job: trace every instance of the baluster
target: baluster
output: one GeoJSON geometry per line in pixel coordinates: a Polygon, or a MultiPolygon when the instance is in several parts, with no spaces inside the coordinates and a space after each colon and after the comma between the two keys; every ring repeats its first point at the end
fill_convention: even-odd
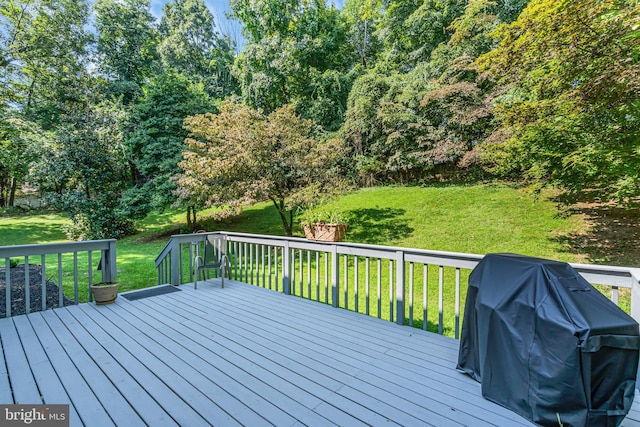
{"type": "MultiPolygon", "coordinates": [[[[276,276],[276,291],[284,292],[284,286],[280,284],[280,275],[279,277],[280,271],[278,259],[278,252],[279,254],[278,248],[274,248],[275,266],[276,272],[275,270],[276,276]],[[279,287],[283,290],[278,289],[279,287]]],[[[284,251],[284,248],[281,249],[284,251]]]]}
{"type": "Polygon", "coordinates": [[[456,268],[455,285],[456,286],[455,291],[455,331],[454,333],[457,340],[459,337],[459,330],[460,296],[460,268],[456,268]]]}
{"type": "Polygon", "coordinates": [[[381,294],[382,290],[381,285],[381,260],[379,257],[377,260],[377,314],[378,318],[381,318],[381,304],[382,306],[381,298],[381,294]]]}
{"type": "Polygon", "coordinates": [[[73,251],[74,269],[74,301],[77,305],[78,303],[78,258],[77,254],[78,255],[77,251],[73,251]]]}
{"type": "MultiPolygon", "coordinates": [[[[63,307],[64,305],[63,297],[63,293],[62,272],[63,274],[62,267],[62,254],[58,252],[58,278],[59,284],[58,282],[59,292],[59,307],[63,307]]],[[[103,268],[105,267],[103,264],[103,268]]]]}
{"type": "Polygon", "coordinates": [[[232,243],[233,249],[233,276],[234,280],[238,280],[238,254],[239,256],[238,247],[238,242],[234,242],[232,243]]]}
{"type": "Polygon", "coordinates": [[[393,275],[394,269],[393,260],[389,260],[389,312],[390,314],[389,321],[393,322],[394,316],[394,286],[393,275]]]}
{"type": "MultiPolygon", "coordinates": [[[[30,313],[30,280],[29,273],[30,275],[29,267],[29,263],[28,256],[25,256],[25,309],[27,314],[30,313]]],[[[7,291],[8,287],[4,290],[7,291]]]]}
{"type": "Polygon", "coordinates": [[[619,296],[619,289],[617,286],[613,286],[612,288],[611,295],[611,299],[614,304],[618,305],[619,301],[618,302],[619,296]]]}
{"type": "Polygon", "coordinates": [[[329,270],[328,263],[329,255],[326,251],[324,254],[324,271],[325,297],[325,301],[328,305],[329,303],[329,270]]]}
{"type": "Polygon", "coordinates": [[[298,265],[299,271],[299,277],[300,293],[300,297],[304,298],[304,285],[303,264],[303,250],[299,249],[298,253],[299,263],[299,267],[298,265]]]}
{"type": "Polygon", "coordinates": [[[428,331],[428,264],[423,264],[423,330],[428,331]]]}
{"type": "Polygon", "coordinates": [[[271,246],[267,246],[267,266],[268,286],[271,291],[272,287],[272,276],[271,278],[272,272],[272,266],[271,264],[272,260],[271,256],[272,252],[272,248],[271,246]]]}
{"type": "Polygon", "coordinates": [[[266,276],[265,253],[265,249],[269,248],[262,244],[261,249],[261,257],[262,281],[262,285],[265,289],[266,287],[266,276]]]}
{"type": "Polygon", "coordinates": [[[45,311],[47,309],[46,304],[47,281],[46,276],[46,258],[44,254],[42,254],[41,257],[41,293],[42,307],[42,311],[45,311]]]}
{"type": "Polygon", "coordinates": [[[409,326],[413,327],[413,322],[414,300],[414,282],[413,284],[414,276],[414,263],[410,261],[409,266],[409,326]]]}
{"type": "Polygon", "coordinates": [[[291,253],[291,289],[292,295],[296,295],[296,262],[295,249],[291,248],[293,249],[290,249],[291,253]]]}
{"type": "Polygon", "coordinates": [[[92,251],[88,251],[88,262],[87,260],[88,266],[88,286],[89,302],[93,301],[93,297],[91,289],[91,287],[93,283],[93,279],[92,260],[92,251]]]}
{"type": "Polygon", "coordinates": [[[370,258],[366,256],[365,260],[366,280],[366,314],[370,316],[370,258]]]}
{"type": "Polygon", "coordinates": [[[444,267],[439,265],[439,286],[438,291],[439,293],[438,298],[439,314],[438,333],[443,335],[443,297],[444,275],[444,267]]]}
{"type": "Polygon", "coordinates": [[[318,251],[316,251],[315,254],[315,259],[316,257],[315,263],[316,269],[315,267],[315,271],[316,297],[316,301],[320,302],[320,264],[319,259],[320,261],[320,256],[318,251]]]}
{"type": "Polygon", "coordinates": [[[344,284],[343,288],[344,298],[344,307],[347,311],[349,306],[348,287],[348,255],[343,255],[344,271],[343,275],[344,277],[344,284]]]}
{"type": "Polygon", "coordinates": [[[358,286],[359,288],[358,271],[358,255],[354,256],[354,310],[355,312],[359,312],[359,300],[358,302],[359,297],[358,286]]]}
{"type": "Polygon", "coordinates": [[[311,270],[312,265],[311,258],[311,251],[307,251],[307,278],[308,294],[308,298],[312,300],[312,289],[311,270]]]}

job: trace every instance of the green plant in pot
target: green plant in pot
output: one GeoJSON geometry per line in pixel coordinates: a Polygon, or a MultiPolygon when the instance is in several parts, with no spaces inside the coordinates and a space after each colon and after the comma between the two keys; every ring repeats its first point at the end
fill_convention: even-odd
{"type": "Polygon", "coordinates": [[[301,224],[305,233],[305,237],[310,240],[323,241],[338,242],[342,240],[348,227],[346,223],[346,218],[338,209],[316,208],[309,208],[300,215],[301,224]]]}
{"type": "Polygon", "coordinates": [[[94,301],[98,305],[103,305],[113,303],[117,297],[119,285],[119,282],[102,282],[94,284],[90,286],[94,301]]]}

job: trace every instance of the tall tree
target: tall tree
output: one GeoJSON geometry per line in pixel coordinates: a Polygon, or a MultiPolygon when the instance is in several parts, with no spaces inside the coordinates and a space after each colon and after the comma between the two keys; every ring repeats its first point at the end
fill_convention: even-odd
{"type": "Polygon", "coordinates": [[[203,0],[175,0],[164,5],[163,14],[159,28],[161,40],[158,49],[165,67],[170,67],[198,82],[204,83],[205,88],[210,95],[218,98],[222,98],[236,92],[237,88],[237,83],[231,74],[231,69],[234,59],[234,46],[229,37],[221,35],[217,29],[213,16],[205,4],[203,0]]]}
{"type": "Polygon", "coordinates": [[[486,157],[499,172],[524,174],[539,184],[551,183],[575,191],[588,188],[599,192],[602,198],[629,202],[640,194],[640,158],[637,154],[640,148],[640,93],[640,6],[637,1],[596,1],[532,0],[514,23],[500,27],[495,34],[501,42],[498,48],[480,58],[480,64],[500,80],[499,95],[496,99],[500,127],[485,148],[486,157]]]}
{"type": "Polygon", "coordinates": [[[157,50],[158,36],[155,19],[151,13],[149,0],[97,0],[94,4],[96,15],[96,29],[98,33],[97,51],[99,56],[98,61],[99,69],[107,79],[108,84],[106,91],[116,98],[122,95],[124,104],[131,104],[142,92],[142,87],[145,81],[157,66],[158,56],[157,50]]]}
{"type": "Polygon", "coordinates": [[[237,212],[244,204],[269,199],[277,209],[287,235],[292,236],[294,210],[298,207],[307,205],[323,194],[333,194],[340,186],[338,163],[344,153],[341,143],[336,139],[324,141],[312,137],[313,123],[296,115],[291,106],[283,106],[267,116],[247,106],[231,101],[225,101],[220,107],[220,113],[194,116],[186,120],[187,128],[193,136],[187,140],[187,148],[180,166],[184,171],[179,179],[179,193],[182,198],[193,203],[202,203],[226,209],[226,213],[237,212]]]}
{"type": "Polygon", "coordinates": [[[347,0],[342,10],[342,15],[344,16],[349,28],[349,40],[358,56],[360,65],[364,68],[369,68],[375,65],[376,58],[381,47],[381,43],[376,33],[376,30],[382,17],[382,0],[347,0]]]}
{"type": "Polygon", "coordinates": [[[328,129],[337,129],[341,123],[351,79],[350,73],[355,55],[349,48],[347,29],[339,11],[332,7],[327,7],[324,0],[271,0],[267,1],[249,0],[231,2],[234,15],[243,22],[248,41],[243,52],[237,57],[233,72],[240,82],[243,98],[252,106],[270,112],[285,104],[293,104],[300,113],[328,129]]]}
{"type": "Polygon", "coordinates": [[[134,129],[126,141],[128,152],[139,173],[137,180],[137,188],[127,194],[138,199],[142,197],[149,209],[163,209],[175,202],[174,192],[176,185],[172,178],[182,170],[177,166],[182,158],[184,142],[189,133],[183,127],[185,118],[210,111],[214,107],[203,89],[203,85],[190,82],[185,76],[170,71],[153,78],[144,89],[144,93],[132,110],[131,121],[134,125],[134,129]]]}
{"type": "Polygon", "coordinates": [[[394,0],[385,2],[385,12],[379,26],[378,35],[384,43],[383,59],[385,68],[396,71],[405,72],[413,68],[420,62],[429,60],[431,52],[441,43],[447,41],[453,32],[449,27],[453,20],[462,14],[467,0],[447,0],[443,1],[431,0],[394,0]]]}
{"type": "Polygon", "coordinates": [[[82,89],[82,81],[87,77],[83,62],[86,57],[86,50],[92,38],[85,29],[88,18],[88,4],[81,0],[24,1],[2,0],[0,4],[0,107],[0,156],[3,160],[0,166],[0,188],[5,189],[4,203],[11,203],[18,187],[24,178],[35,153],[34,141],[40,141],[45,132],[55,128],[67,117],[72,116],[77,105],[82,103],[85,94],[82,89]]]}
{"type": "Polygon", "coordinates": [[[105,102],[93,104],[87,103],[86,108],[79,116],[59,128],[47,145],[47,154],[37,166],[33,177],[43,190],[48,190],[47,200],[54,206],[68,214],[72,222],[67,228],[68,238],[82,240],[120,237],[135,232],[133,221],[146,212],[137,212],[137,206],[127,203],[121,198],[129,184],[129,171],[126,165],[126,152],[124,148],[122,129],[126,114],[118,102],[105,102]]]}

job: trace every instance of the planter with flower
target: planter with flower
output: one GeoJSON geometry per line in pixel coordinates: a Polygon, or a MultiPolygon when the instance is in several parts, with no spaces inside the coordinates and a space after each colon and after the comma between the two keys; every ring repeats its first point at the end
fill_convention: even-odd
{"type": "Polygon", "coordinates": [[[301,222],[305,235],[306,239],[318,241],[338,242],[343,239],[348,226],[343,215],[338,210],[329,210],[307,209],[301,217],[301,222]]]}

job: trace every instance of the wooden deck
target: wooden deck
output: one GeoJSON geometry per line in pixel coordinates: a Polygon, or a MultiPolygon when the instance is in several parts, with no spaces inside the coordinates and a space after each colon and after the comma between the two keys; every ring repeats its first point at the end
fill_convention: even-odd
{"type": "MultiPolygon", "coordinates": [[[[155,426],[253,426],[336,425],[529,426],[533,425],[510,411],[481,398],[479,384],[455,370],[458,342],[451,339],[233,281],[226,281],[224,290],[216,284],[199,282],[198,291],[188,284],[178,292],[131,301],[119,297],[112,306],[79,305],[0,320],[0,338],[3,357],[0,361],[0,403],[71,403],[71,425],[104,426],[155,426]]],[[[640,426],[640,406],[637,400],[622,426],[640,426]]]]}

